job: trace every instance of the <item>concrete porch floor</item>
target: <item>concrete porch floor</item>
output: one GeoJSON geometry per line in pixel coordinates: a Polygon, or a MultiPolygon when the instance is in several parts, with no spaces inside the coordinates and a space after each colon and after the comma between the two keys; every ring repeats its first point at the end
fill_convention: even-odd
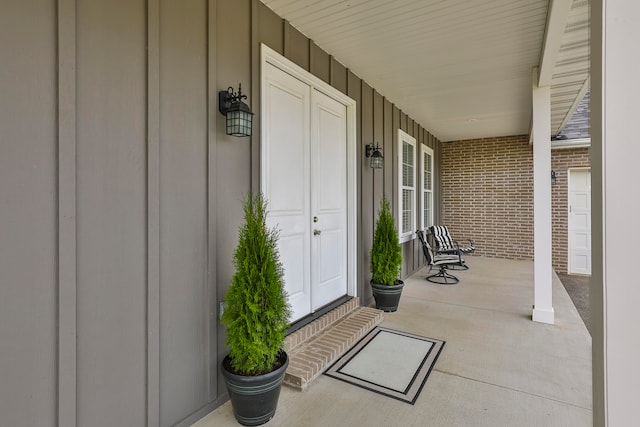
{"type": "MultiPolygon", "coordinates": [[[[414,406],[321,375],[304,393],[283,386],[276,415],[266,426],[571,426],[592,426],[591,338],[575,307],[557,276],[553,277],[553,301],[556,322],[554,326],[531,322],[533,295],[533,262],[467,257],[469,271],[455,271],[461,283],[449,287],[425,281],[426,269],[421,270],[406,280],[401,302],[397,313],[386,313],[382,326],[447,341],[445,347],[414,406]]],[[[199,427],[237,426],[229,401],[193,425],[199,427]]],[[[403,357],[399,348],[398,357],[403,357]]]]}

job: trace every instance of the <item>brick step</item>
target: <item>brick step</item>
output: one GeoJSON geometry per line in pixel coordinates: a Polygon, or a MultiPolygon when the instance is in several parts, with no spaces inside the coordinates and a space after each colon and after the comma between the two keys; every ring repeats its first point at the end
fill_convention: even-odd
{"type": "Polygon", "coordinates": [[[285,347],[288,354],[293,354],[298,347],[319,334],[328,328],[334,323],[339,321],[351,313],[359,307],[358,301],[355,297],[351,299],[310,323],[290,334],[285,337],[285,347]]]}
{"type": "Polygon", "coordinates": [[[383,312],[374,308],[357,306],[352,309],[345,308],[346,313],[343,317],[339,318],[320,330],[317,334],[298,344],[291,351],[288,347],[289,365],[285,375],[284,384],[302,391],[327,368],[348,350],[354,344],[373,328],[383,321],[383,312]]]}

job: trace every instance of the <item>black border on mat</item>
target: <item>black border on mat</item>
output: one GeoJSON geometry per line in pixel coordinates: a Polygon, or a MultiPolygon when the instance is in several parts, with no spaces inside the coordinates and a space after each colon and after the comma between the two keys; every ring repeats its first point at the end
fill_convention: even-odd
{"type": "MultiPolygon", "coordinates": [[[[361,353],[367,346],[369,342],[371,342],[382,332],[386,332],[407,337],[408,334],[410,338],[418,339],[412,334],[400,333],[394,330],[384,328],[376,329],[374,336],[369,339],[367,344],[358,349],[359,350],[352,354],[344,362],[341,367],[336,370],[336,372],[345,377],[352,378],[363,383],[368,383],[380,388],[389,390],[396,393],[407,395],[415,382],[424,365],[429,359],[432,352],[437,345],[438,344],[431,339],[425,339],[425,337],[420,337],[421,341],[429,341],[432,345],[427,352],[420,363],[413,375],[407,386],[404,390],[400,390],[384,386],[349,374],[342,371],[342,370],[350,361],[361,353]]],[[[334,364],[329,368],[331,369],[335,364],[334,364]]],[[[332,374],[326,374],[330,376],[332,374]]],[[[358,344],[362,341],[361,339],[358,344]]]]}
{"type": "Polygon", "coordinates": [[[426,337],[403,331],[377,326],[368,333],[353,345],[324,372],[325,375],[361,388],[407,403],[414,405],[424,386],[446,343],[446,341],[426,337]],[[407,337],[430,342],[433,344],[416,370],[412,379],[404,391],[395,390],[375,383],[340,372],[339,369],[346,364],[354,357],[362,351],[367,344],[375,338],[382,331],[393,333],[407,337]],[[432,352],[437,348],[437,352],[434,357],[421,383],[418,387],[413,398],[410,400],[407,395],[432,352]],[[356,351],[352,353],[352,351],[360,345],[364,340],[369,341],[356,351]],[[390,393],[398,393],[407,396],[406,399],[390,393]],[[374,384],[376,388],[368,387],[364,383],[374,384]],[[340,368],[332,372],[333,368],[340,364],[340,368]],[[388,394],[380,389],[386,389],[390,392],[388,394]],[[348,377],[354,378],[354,381],[349,380],[348,377]],[[356,379],[359,383],[354,382],[356,379]]]}

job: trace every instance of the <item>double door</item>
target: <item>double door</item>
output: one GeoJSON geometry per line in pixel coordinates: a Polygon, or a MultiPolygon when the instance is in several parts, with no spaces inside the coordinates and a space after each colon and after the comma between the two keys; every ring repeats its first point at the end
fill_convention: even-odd
{"type": "Polygon", "coordinates": [[[347,114],[345,105],[314,87],[267,62],[263,69],[264,76],[262,124],[263,128],[261,146],[262,190],[269,201],[268,223],[280,229],[279,250],[284,270],[285,284],[292,310],[292,322],[347,294],[347,114]]]}

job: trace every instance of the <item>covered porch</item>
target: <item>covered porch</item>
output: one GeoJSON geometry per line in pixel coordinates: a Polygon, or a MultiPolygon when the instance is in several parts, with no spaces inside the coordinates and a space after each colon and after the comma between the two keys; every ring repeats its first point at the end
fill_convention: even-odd
{"type": "MultiPolygon", "coordinates": [[[[414,406],[354,386],[323,375],[303,393],[283,386],[276,416],[267,425],[290,426],[340,425],[364,425],[441,426],[464,425],[488,426],[507,425],[556,425],[577,426],[592,425],[591,338],[574,305],[557,276],[553,276],[553,298],[555,309],[555,326],[531,321],[531,297],[534,285],[534,262],[496,259],[475,256],[466,258],[471,269],[455,273],[461,280],[457,286],[443,286],[427,282],[424,268],[407,278],[399,309],[394,313],[385,313],[384,327],[446,341],[444,348],[414,406]]],[[[237,426],[229,401],[195,424],[199,427],[237,426]]],[[[403,357],[401,348],[397,357],[403,357]]]]}
{"type": "MultiPolygon", "coordinates": [[[[402,278],[409,277],[400,312],[388,315],[384,325],[447,341],[447,345],[415,407],[386,399],[323,377],[305,394],[284,390],[275,425],[315,425],[323,422],[434,425],[454,422],[491,425],[531,423],[583,425],[566,414],[593,414],[594,426],[627,425],[637,418],[640,346],[636,325],[640,289],[630,277],[635,251],[620,251],[624,243],[640,240],[640,229],[635,226],[640,199],[632,177],[640,152],[635,124],[640,113],[639,56],[630,54],[639,35],[640,3],[617,0],[376,1],[210,0],[175,2],[168,0],[41,0],[34,2],[10,0],[0,18],[0,49],[7,59],[0,74],[0,242],[0,385],[0,424],[45,426],[190,425],[201,418],[222,425],[231,417],[219,366],[227,350],[219,316],[233,272],[232,256],[242,211],[240,197],[261,187],[262,117],[260,48],[264,45],[357,102],[355,159],[347,164],[356,170],[357,195],[352,199],[356,220],[355,295],[369,303],[368,254],[377,206],[383,194],[394,194],[396,216],[400,218],[401,173],[400,130],[434,151],[432,222],[451,225],[446,202],[444,147],[485,138],[519,137],[531,156],[532,181],[519,186],[509,181],[516,194],[534,191],[522,211],[531,215],[528,262],[471,258],[472,271],[460,273],[461,286],[443,289],[424,282],[417,240],[405,241],[402,278]],[[591,131],[593,267],[591,283],[592,363],[587,350],[589,338],[576,313],[569,323],[570,303],[550,266],[552,177],[551,140],[588,86],[591,92],[591,131]],[[226,134],[217,92],[241,83],[256,116],[251,138],[240,139],[226,134]],[[383,170],[370,168],[366,147],[379,144],[386,160],[383,170]],[[555,326],[529,321],[536,312],[555,326]],[[582,60],[563,55],[582,51],[582,60]],[[569,375],[579,365],[581,376],[569,375]]],[[[414,187],[415,219],[428,205],[414,187]]],[[[466,219],[482,215],[499,225],[500,217],[474,211],[466,219]]],[[[475,155],[464,166],[483,172],[475,155]]],[[[494,194],[470,187],[478,197],[494,194]]]]}

